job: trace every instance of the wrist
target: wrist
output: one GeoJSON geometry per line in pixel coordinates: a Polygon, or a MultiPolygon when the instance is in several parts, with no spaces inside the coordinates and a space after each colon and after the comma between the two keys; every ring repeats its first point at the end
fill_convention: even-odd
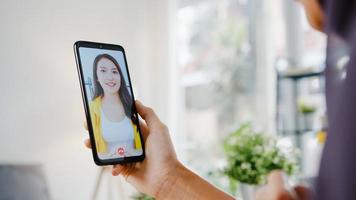
{"type": "Polygon", "coordinates": [[[220,199],[229,200],[235,199],[212,185],[191,171],[179,162],[178,161],[176,166],[172,172],[168,174],[160,186],[158,191],[154,197],[158,200],[168,199],[173,200],[187,199],[212,200],[220,199]]]}
{"type": "Polygon", "coordinates": [[[162,182],[162,183],[156,193],[155,198],[159,200],[162,199],[167,199],[174,190],[172,190],[179,181],[181,179],[185,176],[188,172],[187,168],[183,167],[185,166],[178,161],[177,162],[166,175],[162,182]]]}

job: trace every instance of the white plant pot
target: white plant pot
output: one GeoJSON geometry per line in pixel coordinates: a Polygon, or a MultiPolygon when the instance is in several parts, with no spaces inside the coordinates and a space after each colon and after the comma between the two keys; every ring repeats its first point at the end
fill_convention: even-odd
{"type": "Polygon", "coordinates": [[[255,192],[262,186],[260,185],[252,185],[243,183],[239,183],[239,190],[241,194],[243,200],[253,200],[254,198],[255,192]]]}

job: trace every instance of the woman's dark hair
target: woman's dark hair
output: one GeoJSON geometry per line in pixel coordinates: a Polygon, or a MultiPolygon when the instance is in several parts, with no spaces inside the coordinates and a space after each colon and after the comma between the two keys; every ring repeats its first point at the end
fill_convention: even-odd
{"type": "Polygon", "coordinates": [[[101,54],[97,56],[96,57],[93,64],[93,73],[94,93],[93,100],[104,95],[104,93],[103,89],[98,81],[97,70],[98,66],[98,62],[102,59],[105,58],[109,60],[114,63],[114,64],[118,70],[120,75],[120,87],[118,92],[119,96],[120,99],[123,105],[125,111],[125,115],[130,118],[133,122],[137,124],[137,121],[135,117],[132,113],[134,107],[133,105],[133,101],[132,97],[129,92],[122,72],[119,63],[111,55],[105,54],[101,54]]]}

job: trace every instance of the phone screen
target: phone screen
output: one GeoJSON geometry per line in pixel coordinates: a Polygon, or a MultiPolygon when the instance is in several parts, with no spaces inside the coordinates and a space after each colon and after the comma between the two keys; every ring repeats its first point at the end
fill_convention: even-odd
{"type": "Polygon", "coordinates": [[[77,59],[80,75],[84,101],[87,113],[87,121],[90,120],[88,127],[91,133],[92,145],[94,142],[96,154],[95,158],[99,159],[100,164],[107,162],[108,164],[117,163],[125,160],[136,161],[129,158],[142,157],[144,153],[142,139],[139,124],[138,116],[135,109],[133,93],[124,51],[122,47],[116,49],[113,45],[108,50],[105,46],[89,45],[80,45],[76,47],[77,59]]]}

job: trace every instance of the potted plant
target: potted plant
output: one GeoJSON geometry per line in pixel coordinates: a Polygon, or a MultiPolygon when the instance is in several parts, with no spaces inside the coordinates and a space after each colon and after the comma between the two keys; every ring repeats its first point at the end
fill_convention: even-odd
{"type": "Polygon", "coordinates": [[[261,185],[266,184],[266,177],[270,171],[278,169],[282,170],[289,175],[293,174],[297,169],[295,156],[288,155],[281,149],[277,147],[277,140],[264,134],[258,133],[252,130],[251,126],[248,124],[244,124],[234,132],[227,137],[224,142],[224,149],[227,160],[227,165],[224,170],[224,172],[230,179],[233,183],[238,182],[243,199],[246,200],[252,199],[254,191],[261,185]]]}
{"type": "Polygon", "coordinates": [[[131,199],[136,200],[156,200],[154,198],[147,195],[143,193],[137,193],[131,197],[133,198],[131,199]]]}
{"type": "Polygon", "coordinates": [[[302,117],[302,121],[304,129],[309,130],[307,129],[312,129],[313,123],[314,114],[313,116],[314,112],[315,113],[317,108],[316,108],[315,104],[312,103],[305,100],[300,100],[298,103],[298,110],[300,114],[301,112],[302,117]]]}

